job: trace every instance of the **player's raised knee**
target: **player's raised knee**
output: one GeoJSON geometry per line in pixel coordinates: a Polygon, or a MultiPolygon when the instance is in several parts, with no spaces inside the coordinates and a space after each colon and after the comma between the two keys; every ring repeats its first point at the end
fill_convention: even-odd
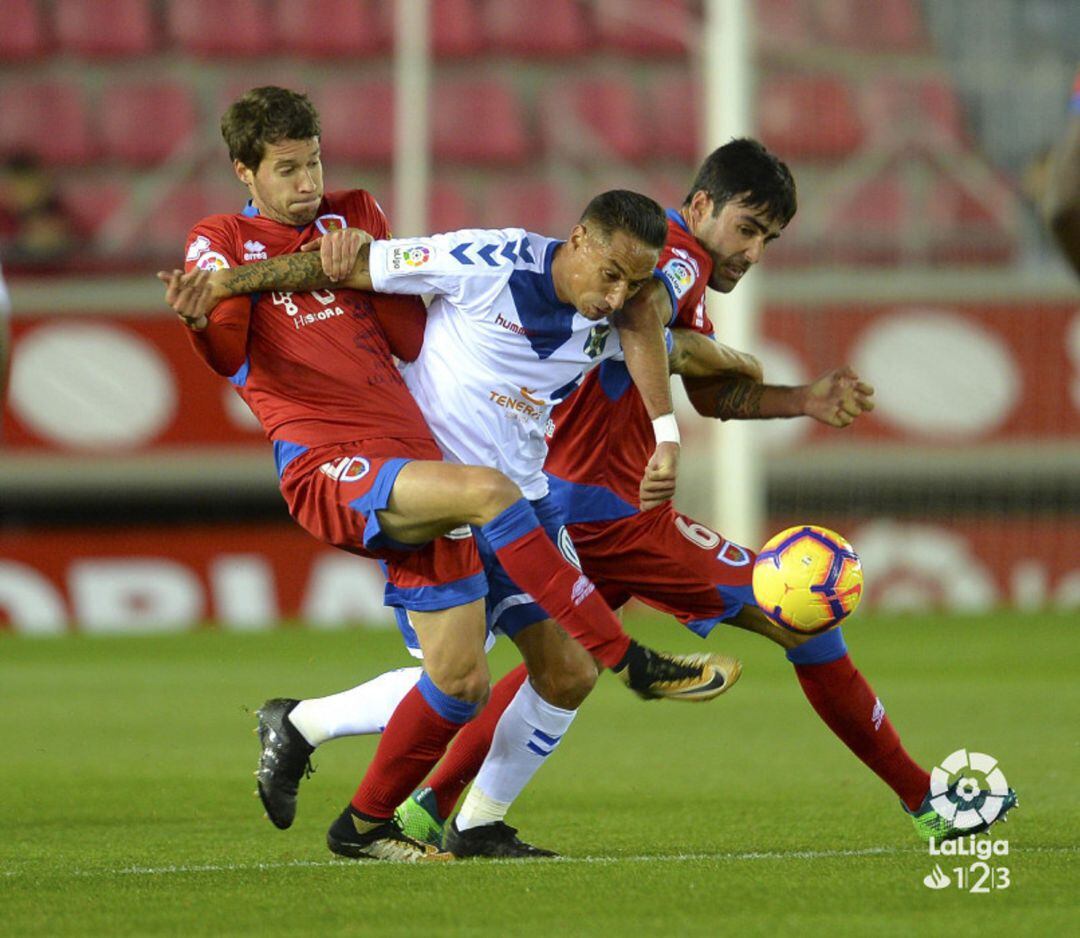
{"type": "Polygon", "coordinates": [[[512,504],[523,497],[519,487],[499,470],[481,467],[469,467],[464,479],[461,495],[463,502],[476,517],[473,523],[485,524],[512,504]]]}
{"type": "Polygon", "coordinates": [[[592,658],[582,648],[583,654],[563,662],[562,667],[545,669],[541,674],[532,677],[532,683],[540,697],[553,706],[568,710],[576,710],[584,701],[595,685],[598,677],[597,668],[592,658]]]}

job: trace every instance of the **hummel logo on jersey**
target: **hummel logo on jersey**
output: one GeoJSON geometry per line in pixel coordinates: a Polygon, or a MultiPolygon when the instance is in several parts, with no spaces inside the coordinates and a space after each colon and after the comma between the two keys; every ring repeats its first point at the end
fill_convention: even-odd
{"type": "Polygon", "coordinates": [[[243,256],[244,261],[259,260],[267,259],[266,247],[260,241],[250,240],[243,244],[245,252],[243,256]]]}

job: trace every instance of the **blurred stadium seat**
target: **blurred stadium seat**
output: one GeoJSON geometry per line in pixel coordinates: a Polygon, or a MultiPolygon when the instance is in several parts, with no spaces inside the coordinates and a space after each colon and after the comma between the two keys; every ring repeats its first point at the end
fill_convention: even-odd
{"type": "Polygon", "coordinates": [[[329,161],[339,163],[344,162],[385,164],[390,162],[393,153],[394,115],[393,87],[388,81],[377,80],[364,82],[331,82],[313,96],[320,112],[324,156],[329,161]]]}
{"type": "Polygon", "coordinates": [[[201,218],[214,214],[230,214],[240,211],[246,203],[246,192],[239,182],[230,183],[219,178],[208,180],[195,180],[182,183],[175,187],[153,206],[140,232],[137,243],[131,247],[132,252],[155,257],[172,258],[171,262],[179,265],[182,261],[188,232],[201,218]]]}
{"type": "Polygon", "coordinates": [[[432,184],[428,206],[428,227],[432,233],[443,232],[478,226],[477,211],[468,186],[446,179],[441,179],[432,184]]]}
{"type": "Polygon", "coordinates": [[[103,91],[99,111],[99,123],[104,156],[135,166],[149,166],[166,160],[193,137],[200,128],[197,111],[188,86],[177,82],[157,82],[149,84],[131,82],[109,86],[103,91]]]}
{"type": "Polygon", "coordinates": [[[759,0],[755,3],[756,25],[756,34],[762,50],[786,52],[807,47],[812,43],[812,35],[808,5],[806,0],[759,0]]]}
{"type": "Polygon", "coordinates": [[[565,187],[545,181],[521,179],[495,181],[489,184],[481,201],[481,209],[477,223],[485,227],[522,227],[535,232],[551,236],[564,236],[579,216],[582,206],[573,205],[565,187]]]}
{"type": "Polygon", "coordinates": [[[431,114],[434,156],[438,159],[481,164],[501,164],[522,162],[530,154],[530,145],[522,110],[512,82],[504,78],[484,80],[467,79],[439,83],[434,90],[434,102],[431,114]]]}
{"type": "Polygon", "coordinates": [[[649,116],[648,129],[658,143],[658,150],[666,158],[680,159],[689,162],[696,160],[702,153],[703,121],[700,83],[688,77],[675,76],[661,78],[650,84],[648,90],[649,116]]]}
{"type": "Polygon", "coordinates": [[[86,98],[80,86],[72,83],[47,81],[6,84],[0,111],[0,152],[7,154],[20,151],[35,154],[48,164],[79,164],[89,162],[97,155],[97,148],[91,129],[86,98]]]}
{"type": "Polygon", "coordinates": [[[391,46],[391,33],[388,28],[387,17],[380,15],[378,3],[371,0],[290,0],[276,5],[274,20],[277,42],[283,51],[313,59],[344,58],[388,52],[391,46]]]}
{"type": "Polygon", "coordinates": [[[650,58],[687,55],[695,33],[694,18],[688,0],[598,0],[595,7],[597,33],[601,44],[622,53],[650,58]]]}
{"type": "Polygon", "coordinates": [[[877,144],[900,140],[919,140],[940,146],[948,143],[956,146],[965,140],[961,108],[954,86],[947,77],[911,78],[887,74],[865,83],[860,91],[861,107],[868,133],[877,144]]]}
{"type": "Polygon", "coordinates": [[[431,5],[432,19],[430,37],[432,48],[437,58],[461,58],[475,55],[484,50],[485,41],[482,31],[478,0],[440,0],[431,5]]]}
{"type": "Polygon", "coordinates": [[[503,2],[499,0],[487,0],[484,15],[484,30],[494,53],[537,58],[571,56],[583,53],[589,49],[593,41],[590,25],[579,3],[574,0],[549,0],[545,4],[503,2]]]}
{"type": "Polygon", "coordinates": [[[916,50],[924,45],[926,37],[917,0],[823,0],[817,6],[817,20],[820,40],[872,52],[916,50]]]}
{"type": "Polygon", "coordinates": [[[143,0],[56,0],[54,10],[54,27],[60,50],[82,56],[103,58],[143,56],[152,53],[156,49],[158,37],[153,15],[153,6],[143,0]]]}
{"type": "Polygon", "coordinates": [[[644,118],[644,108],[633,85],[616,79],[572,79],[563,81],[541,99],[540,106],[541,131],[546,149],[557,154],[587,159],[592,162],[612,154],[631,162],[638,162],[651,155],[654,141],[644,118]]]}
{"type": "Polygon", "coordinates": [[[769,74],[762,82],[759,128],[763,142],[786,159],[834,159],[847,156],[857,149],[864,135],[851,87],[840,78],[815,72],[769,74]]]}
{"type": "Polygon", "coordinates": [[[10,63],[33,59],[44,55],[51,51],[51,46],[39,12],[38,4],[33,0],[6,0],[0,7],[0,62],[10,63]]]}
{"type": "Polygon", "coordinates": [[[275,51],[272,9],[267,0],[169,0],[167,20],[170,36],[180,49],[207,58],[256,57],[275,51]]]}
{"type": "Polygon", "coordinates": [[[80,237],[90,239],[95,238],[117,213],[125,209],[130,189],[126,177],[112,178],[102,178],[97,174],[81,174],[66,182],[61,188],[62,203],[69,214],[80,237]]]}

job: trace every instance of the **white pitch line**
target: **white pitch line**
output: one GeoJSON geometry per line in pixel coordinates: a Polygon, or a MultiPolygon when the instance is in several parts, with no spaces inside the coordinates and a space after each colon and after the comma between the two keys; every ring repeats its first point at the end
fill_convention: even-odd
{"type": "MultiPolygon", "coordinates": [[[[617,865],[623,863],[680,863],[710,861],[741,862],[763,860],[805,860],[910,854],[921,857],[914,847],[872,847],[852,850],[739,852],[660,855],[560,857],[540,862],[567,865],[617,865]]],[[[157,867],[128,867],[112,869],[60,871],[63,876],[100,877],[121,875],[154,876],[181,874],[315,868],[354,867],[358,865],[358,860],[332,860],[310,861],[300,860],[263,863],[233,864],[180,865],[157,867]]],[[[1016,847],[1010,852],[1015,854],[1054,853],[1080,853],[1080,847],[1016,847]]],[[[499,859],[482,861],[486,864],[537,864],[536,859],[499,859]]],[[[40,876],[40,871],[3,871],[5,877],[28,875],[40,876]]]]}

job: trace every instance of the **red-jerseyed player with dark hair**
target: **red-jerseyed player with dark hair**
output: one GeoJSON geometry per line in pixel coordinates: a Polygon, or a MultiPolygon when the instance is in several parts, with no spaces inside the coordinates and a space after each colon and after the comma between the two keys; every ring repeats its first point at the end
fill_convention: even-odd
{"type": "MultiPolygon", "coordinates": [[[[466,525],[476,525],[495,543],[499,560],[603,665],[630,672],[630,685],[664,696],[656,664],[665,661],[665,674],[712,683],[711,664],[650,653],[630,641],[598,594],[580,589],[584,578],[560,556],[516,486],[496,470],[445,463],[392,360],[388,332],[424,321],[420,301],[334,289],[302,293],[274,293],[228,299],[206,314],[207,277],[161,273],[169,301],[189,327],[195,349],[216,372],[228,377],[262,424],[273,445],[281,489],[293,516],[311,533],[336,547],[384,561],[389,603],[408,609],[425,654],[425,673],[397,707],[355,797],[327,834],[331,849],[343,855],[412,861],[446,856],[403,835],[392,819],[393,809],[437,761],[451,738],[475,713],[488,694],[483,603],[487,583],[466,525]]],[[[188,239],[186,270],[213,271],[294,252],[330,231],[365,231],[376,238],[389,236],[386,220],[375,200],[363,190],[324,195],[317,114],[304,94],[267,86],[249,92],[227,109],[221,127],[238,177],[248,188],[252,199],[242,214],[210,216],[194,227],[188,239]]],[[[284,711],[260,714],[264,756],[259,768],[260,792],[273,823],[287,828],[295,810],[295,795],[263,783],[280,770],[279,759],[304,762],[311,747],[283,745],[297,735],[284,711]]],[[[556,656],[545,664],[557,670],[563,662],[556,656]]]]}

